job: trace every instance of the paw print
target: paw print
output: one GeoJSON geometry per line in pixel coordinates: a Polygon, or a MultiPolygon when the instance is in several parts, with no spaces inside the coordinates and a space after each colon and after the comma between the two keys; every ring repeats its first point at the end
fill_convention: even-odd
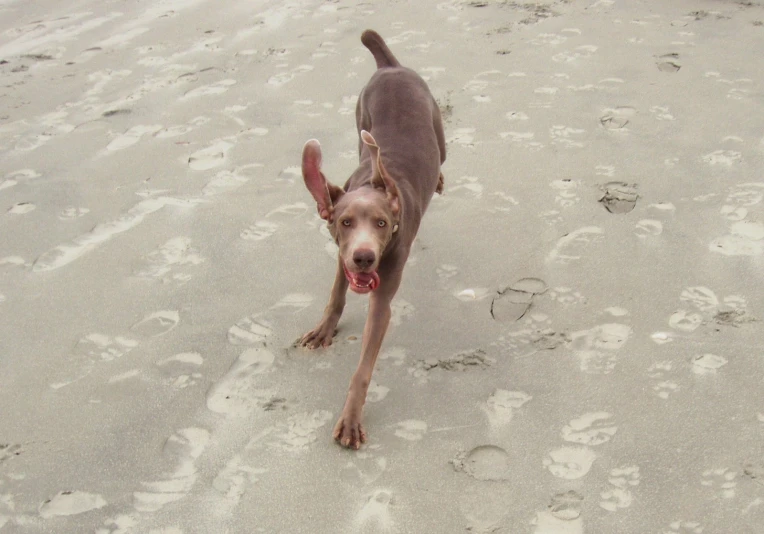
{"type": "Polygon", "coordinates": [[[184,389],[190,386],[194,386],[198,384],[198,380],[202,378],[202,374],[198,373],[189,374],[183,374],[176,377],[168,382],[169,385],[177,389],[184,389]]]}
{"type": "MultiPolygon", "coordinates": [[[[662,380],[655,382],[652,388],[661,399],[666,399],[672,394],[676,392],[679,388],[678,384],[672,380],[662,380]]],[[[649,367],[647,373],[650,378],[657,379],[665,378],[666,373],[670,373],[673,369],[673,364],[669,361],[664,361],[660,362],[656,362],[649,367]]]]}
{"type": "Polygon", "coordinates": [[[565,305],[582,304],[586,302],[586,298],[582,294],[567,287],[554,287],[548,294],[553,300],[561,304],[565,305]]]}
{"type": "Polygon", "coordinates": [[[737,483],[735,480],[737,477],[737,473],[726,468],[704,470],[701,485],[708,487],[716,488],[722,498],[729,499],[735,497],[737,483]]]}
{"type": "Polygon", "coordinates": [[[626,466],[612,469],[608,480],[612,487],[608,490],[601,493],[600,507],[608,511],[613,512],[620,508],[626,508],[630,506],[632,502],[632,495],[628,488],[639,485],[640,481],[639,467],[635,466],[626,466]]]}
{"type": "Polygon", "coordinates": [[[698,522],[690,521],[675,521],[670,524],[668,529],[662,530],[661,534],[700,534],[703,532],[703,528],[698,522]]]}
{"type": "Polygon", "coordinates": [[[438,276],[441,280],[445,280],[454,277],[458,272],[457,267],[453,265],[448,264],[444,264],[436,268],[436,272],[438,276]]]}
{"type": "Polygon", "coordinates": [[[279,225],[268,221],[259,221],[240,232],[240,236],[242,239],[250,241],[260,241],[269,237],[275,233],[279,225]]]}
{"type": "Polygon", "coordinates": [[[563,208],[572,206],[580,201],[580,198],[577,194],[577,190],[580,185],[580,182],[568,179],[554,180],[550,185],[556,192],[555,203],[563,208]]]}
{"type": "Polygon", "coordinates": [[[554,224],[562,222],[562,217],[559,211],[555,210],[549,210],[551,211],[540,212],[539,217],[545,222],[550,225],[554,225],[554,224]]]}

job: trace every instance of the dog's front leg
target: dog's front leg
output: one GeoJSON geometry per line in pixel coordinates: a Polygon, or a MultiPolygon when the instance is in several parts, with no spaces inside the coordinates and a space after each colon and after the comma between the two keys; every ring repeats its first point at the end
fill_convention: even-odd
{"type": "Polygon", "coordinates": [[[322,318],[316,327],[307,333],[300,339],[299,344],[311,349],[330,346],[336,331],[336,327],[344,309],[348,284],[340,258],[338,261],[338,267],[328,303],[324,311],[322,318]]]}
{"type": "Polygon", "coordinates": [[[378,288],[369,295],[369,310],[364,329],[361,355],[359,364],[351,379],[345,404],[339,419],[334,428],[333,437],[341,445],[348,448],[358,449],[366,440],[366,434],[362,426],[363,410],[375,363],[378,355],[391,318],[391,301],[397,290],[401,279],[401,269],[396,269],[393,274],[380,273],[382,282],[378,288]]]}

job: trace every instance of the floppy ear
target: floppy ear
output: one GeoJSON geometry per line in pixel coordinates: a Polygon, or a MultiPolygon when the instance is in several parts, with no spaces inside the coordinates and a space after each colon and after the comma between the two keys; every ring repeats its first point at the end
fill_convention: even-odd
{"type": "Polygon", "coordinates": [[[398,188],[384,167],[379,148],[375,140],[371,134],[365,130],[361,130],[361,138],[370,150],[372,166],[372,176],[371,183],[373,187],[381,189],[386,192],[387,198],[394,216],[398,216],[400,212],[400,204],[398,188]]]}
{"type": "Polygon", "coordinates": [[[327,181],[321,170],[322,156],[319,141],[312,139],[305,143],[302,154],[302,172],[305,184],[307,188],[317,203],[317,209],[321,218],[332,223],[332,218],[334,206],[344,193],[343,189],[327,181]]]}

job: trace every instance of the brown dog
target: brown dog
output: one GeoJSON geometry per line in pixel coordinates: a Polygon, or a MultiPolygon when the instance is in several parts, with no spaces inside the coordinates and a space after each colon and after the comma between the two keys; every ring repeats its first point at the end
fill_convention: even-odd
{"type": "Polygon", "coordinates": [[[300,344],[310,349],[330,345],[345,304],[345,296],[348,286],[356,293],[369,294],[369,311],[364,330],[360,362],[351,380],[344,408],[332,434],[342,446],[357,449],[367,440],[362,424],[362,412],[375,363],[391,317],[391,301],[400,284],[403,270],[423,215],[434,192],[442,193],[443,179],[440,168],[446,157],[445,142],[440,111],[424,80],[412,70],[401,66],[380,36],[372,30],[366,30],[360,39],[374,56],[378,68],[360,94],[356,109],[360,163],[342,189],[327,181],[321,170],[321,152],[319,143],[314,139],[308,141],[303,148],[302,171],[306,186],[315,200],[320,217],[327,221],[329,229],[339,247],[339,263],[328,304],[318,325],[300,339],[300,344]]]}

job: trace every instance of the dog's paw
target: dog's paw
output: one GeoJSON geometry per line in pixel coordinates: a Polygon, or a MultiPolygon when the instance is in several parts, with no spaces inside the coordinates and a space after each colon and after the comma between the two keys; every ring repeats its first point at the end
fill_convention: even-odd
{"type": "Polygon", "coordinates": [[[337,331],[335,327],[328,325],[322,321],[318,326],[304,335],[299,339],[295,341],[294,346],[301,346],[312,350],[321,347],[326,347],[330,346],[337,331]]]}
{"type": "Polygon", "coordinates": [[[334,428],[333,434],[334,440],[343,447],[358,450],[363,442],[364,444],[367,438],[366,434],[361,423],[361,414],[354,411],[350,411],[344,410],[334,428]]]}

